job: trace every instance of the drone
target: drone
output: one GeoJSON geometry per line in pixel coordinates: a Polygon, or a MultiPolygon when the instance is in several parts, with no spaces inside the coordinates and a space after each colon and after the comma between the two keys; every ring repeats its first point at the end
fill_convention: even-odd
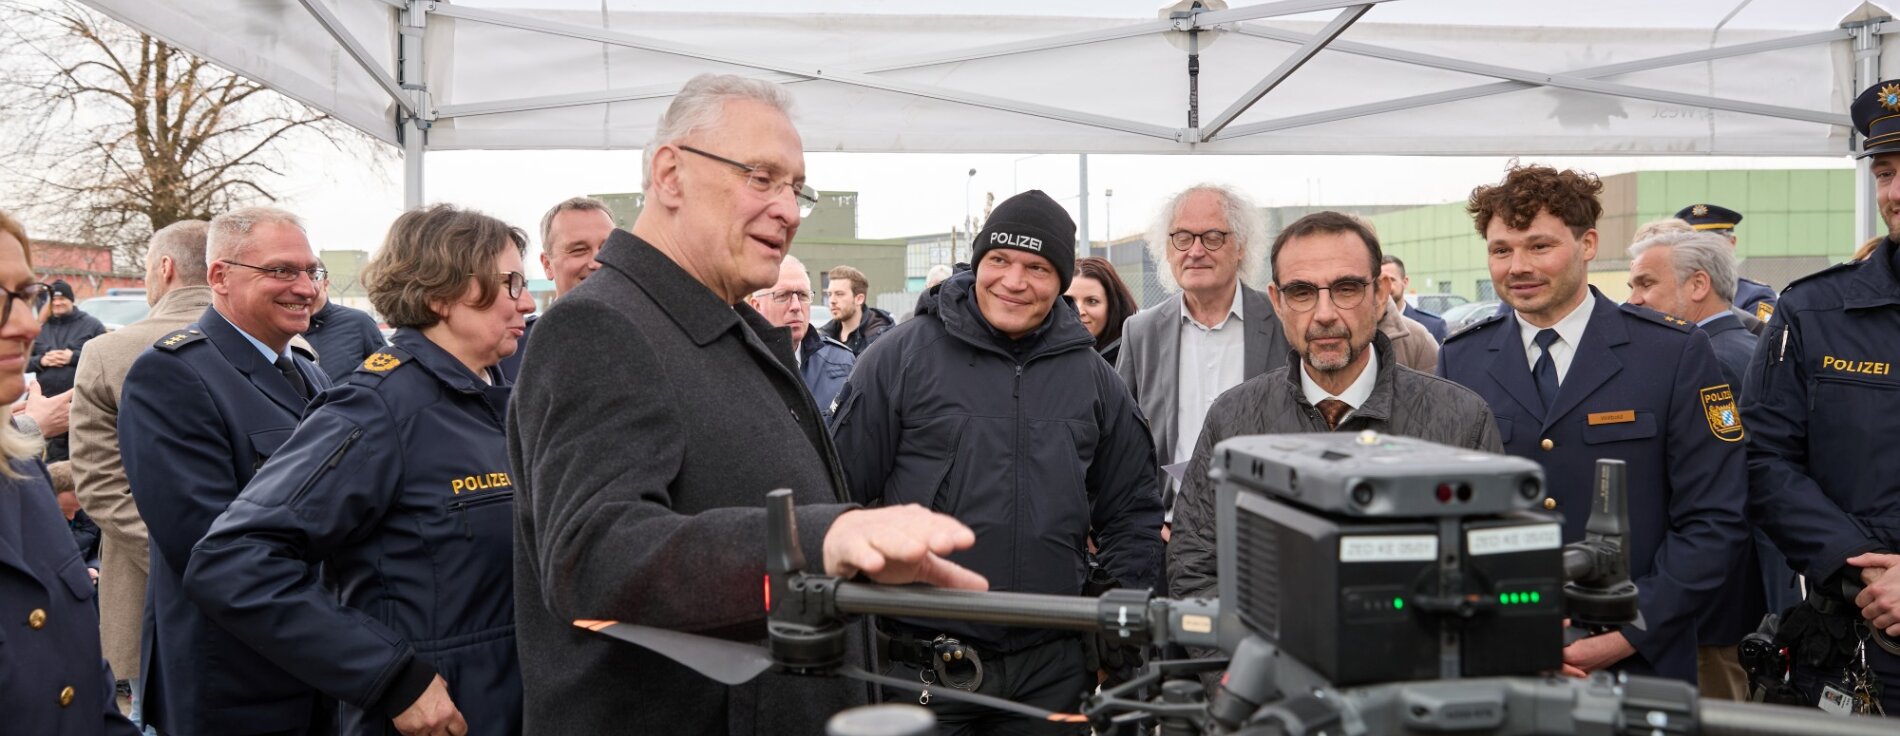
{"type": "MultiPolygon", "coordinates": [[[[790,489],[767,494],[768,643],[762,646],[613,621],[580,620],[573,625],[654,651],[725,685],[739,685],[769,670],[804,675],[849,677],[900,691],[920,691],[925,685],[872,673],[844,661],[847,624],[859,615],[902,616],[1092,632],[1120,645],[1196,647],[1227,657],[1150,661],[1132,679],[1087,697],[1076,713],[1059,713],[957,688],[930,688],[930,694],[1046,721],[1088,724],[1099,733],[1125,728],[1174,734],[1251,734],[1351,736],[1366,734],[1890,734],[1890,724],[1779,706],[1699,700],[1695,687],[1675,680],[1599,672],[1586,680],[1555,676],[1566,637],[1642,624],[1626,546],[1626,468],[1620,460],[1599,460],[1585,539],[1564,545],[1558,518],[1544,512],[1544,473],[1534,461],[1396,436],[1365,432],[1234,437],[1217,445],[1209,475],[1216,489],[1219,580],[1218,599],[1168,599],[1143,590],[1114,589],[1095,597],[884,586],[807,573],[795,526],[790,489]],[[1210,693],[1197,675],[1225,671],[1210,693]]],[[[930,733],[929,713],[912,705],[856,708],[832,720],[833,734],[930,733]]]]}

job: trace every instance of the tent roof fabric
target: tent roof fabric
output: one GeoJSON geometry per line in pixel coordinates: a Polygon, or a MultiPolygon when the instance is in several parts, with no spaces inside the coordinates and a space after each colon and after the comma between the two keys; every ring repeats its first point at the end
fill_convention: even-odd
{"type": "MultiPolygon", "coordinates": [[[[870,2],[845,15],[816,0],[759,1],[760,13],[709,13],[684,2],[677,13],[626,9],[630,0],[416,2],[405,0],[84,0],[92,7],[250,77],[394,144],[408,105],[428,124],[428,149],[640,148],[675,90],[695,73],[727,71],[790,83],[806,147],[813,151],[1377,154],[1843,155],[1853,147],[1845,113],[1857,90],[1855,32],[1843,19],[1886,17],[1885,11],[1850,0],[1598,1],[1583,15],[1570,4],[1472,0],[1287,0],[1244,4],[1173,23],[1158,16],[1159,2],[944,3],[870,2]],[[405,79],[397,57],[405,31],[422,42],[422,71],[405,79]],[[1199,27],[1198,107],[1191,102],[1186,27],[1199,27]]],[[[1885,54],[1900,27],[1889,21],[1868,24],[1883,79],[1900,74],[1900,54],[1885,54]]]]}

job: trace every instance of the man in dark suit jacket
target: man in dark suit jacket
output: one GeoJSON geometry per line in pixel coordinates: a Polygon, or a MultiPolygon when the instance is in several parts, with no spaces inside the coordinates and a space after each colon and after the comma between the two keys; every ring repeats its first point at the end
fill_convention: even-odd
{"type": "MultiPolygon", "coordinates": [[[[1285,365],[1290,348],[1268,297],[1241,282],[1260,281],[1265,264],[1265,226],[1257,208],[1237,190],[1200,185],[1177,194],[1163,212],[1148,246],[1155,261],[1167,261],[1170,270],[1156,274],[1165,286],[1180,293],[1126,320],[1117,370],[1148,420],[1159,467],[1189,461],[1209,407],[1221,393],[1251,378],[1285,365]],[[1191,373],[1182,375],[1183,364],[1195,367],[1191,373]]],[[[1168,479],[1163,497],[1164,509],[1172,510],[1176,483],[1168,479]]]]}
{"type": "Polygon", "coordinates": [[[742,301],[775,282],[813,191],[806,185],[802,144],[785,111],[790,95],[774,83],[731,76],[702,75],[689,81],[661,117],[647,151],[646,204],[631,232],[614,230],[598,255],[600,269],[552,307],[535,328],[508,414],[509,453],[516,484],[515,599],[527,735],[622,733],[740,734],[821,732],[830,714],[868,700],[868,688],[845,679],[766,674],[740,686],[725,686],[655,652],[576,628],[576,619],[605,619],[758,643],[764,639],[765,499],[768,491],[789,487],[797,500],[797,528],[810,571],[896,583],[919,582],[981,588],[984,579],[941,557],[975,542],[973,532],[949,517],[912,505],[860,510],[846,503],[842,464],[793,360],[791,337],[742,301]]]}
{"type": "MultiPolygon", "coordinates": [[[[1738,402],[1745,398],[1739,388],[1759,339],[1746,328],[1732,305],[1735,261],[1727,239],[1708,232],[1669,232],[1639,241],[1631,246],[1630,304],[1647,307],[1679,320],[1697,325],[1710,341],[1724,381],[1735,391],[1738,402]]],[[[1754,530],[1750,544],[1745,544],[1717,604],[1704,609],[1699,632],[1700,687],[1704,696],[1740,701],[1748,695],[1747,677],[1738,659],[1737,644],[1758,627],[1762,615],[1770,610],[1778,612],[1801,600],[1794,576],[1783,557],[1759,530],[1754,530]],[[1769,600],[1781,601],[1771,609],[1769,600]]]]}
{"type": "Polygon", "coordinates": [[[1448,340],[1441,355],[1440,374],[1478,392],[1493,408],[1506,452],[1541,462],[1568,542],[1583,538],[1597,459],[1618,459],[1627,462],[1630,564],[1646,628],[1627,627],[1582,638],[1564,648],[1564,672],[1578,676],[1608,668],[1697,682],[1696,637],[1700,612],[1715,602],[1747,534],[1743,516],[1746,488],[1741,445],[1744,432],[1733,387],[1724,383],[1708,338],[1685,321],[1637,307],[1615,305],[1587,285],[1587,266],[1595,254],[1601,183],[1591,174],[1533,166],[1513,168],[1501,184],[1475,190],[1469,204],[1477,229],[1485,236],[1493,285],[1514,312],[1490,317],[1448,340]]]}
{"type": "Polygon", "coordinates": [[[183,575],[195,545],[256,472],[298,426],[309,398],[330,384],[320,369],[288,349],[292,337],[305,331],[316,304],[316,282],[326,276],[296,217],[285,211],[260,207],[231,211],[212,220],[207,250],[212,304],[193,325],[164,336],[134,362],[124,384],[118,427],[127,479],[150,538],[150,570],[143,649],[143,720],[169,736],[208,734],[315,734],[330,721],[317,691],[293,677],[208,620],[183,591],[183,575]]]}

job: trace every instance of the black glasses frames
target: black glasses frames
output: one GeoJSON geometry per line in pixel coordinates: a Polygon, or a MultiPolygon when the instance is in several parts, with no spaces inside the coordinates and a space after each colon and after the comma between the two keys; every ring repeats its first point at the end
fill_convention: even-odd
{"type": "Polygon", "coordinates": [[[0,292],[5,294],[4,302],[0,306],[0,324],[6,323],[10,318],[13,305],[16,300],[26,304],[33,319],[40,320],[51,300],[52,287],[47,283],[28,283],[18,290],[0,288],[0,292]]]}
{"type": "Polygon", "coordinates": [[[265,267],[248,264],[226,259],[219,259],[222,263],[256,270],[273,279],[283,281],[294,281],[300,274],[309,276],[313,282],[324,282],[328,276],[328,272],[326,268],[319,266],[306,269],[299,269],[280,266],[265,267]]]}

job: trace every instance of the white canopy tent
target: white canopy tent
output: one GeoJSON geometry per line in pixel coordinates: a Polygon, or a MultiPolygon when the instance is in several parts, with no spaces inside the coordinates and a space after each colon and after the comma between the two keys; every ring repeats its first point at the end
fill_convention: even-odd
{"type": "MultiPolygon", "coordinates": [[[[1597,154],[1839,156],[1854,150],[1847,108],[1857,91],[1900,70],[1895,23],[1884,10],[1855,0],[1603,0],[1585,5],[1514,0],[1293,0],[1164,9],[1157,2],[1051,0],[1043,4],[859,2],[840,14],[818,0],[759,3],[768,12],[715,12],[702,3],[560,0],[83,0],[87,5],[302,100],[405,151],[407,204],[421,203],[427,149],[635,149],[647,143],[655,119],[687,77],[707,71],[754,75],[795,85],[800,133],[812,151],[1495,155],[1597,154]]],[[[1863,195],[1862,231],[1874,223],[1863,195]]]]}

